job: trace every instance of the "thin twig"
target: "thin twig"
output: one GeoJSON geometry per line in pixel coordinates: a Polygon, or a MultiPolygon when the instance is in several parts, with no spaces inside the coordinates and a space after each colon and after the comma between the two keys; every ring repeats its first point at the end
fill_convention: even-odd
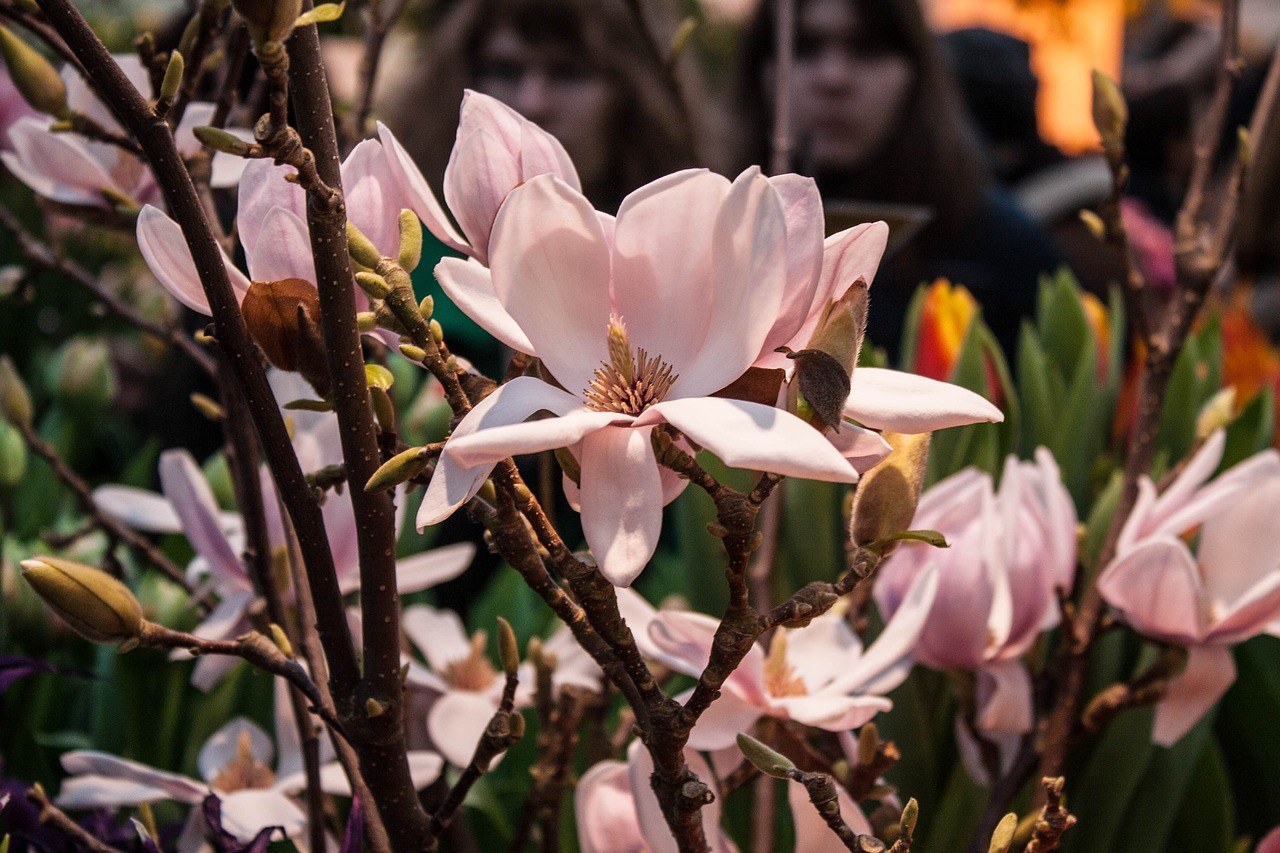
{"type": "Polygon", "coordinates": [[[37,784],[26,791],[26,798],[39,807],[38,819],[41,824],[53,827],[92,853],[122,853],[124,852],[99,840],[52,804],[41,786],[37,784]]]}

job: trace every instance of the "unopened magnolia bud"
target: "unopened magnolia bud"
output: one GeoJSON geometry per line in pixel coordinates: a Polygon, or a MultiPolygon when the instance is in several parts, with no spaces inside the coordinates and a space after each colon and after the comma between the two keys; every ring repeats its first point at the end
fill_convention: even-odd
{"type": "Polygon", "coordinates": [[[1006,814],[1001,820],[993,832],[988,853],[1008,853],[1011,847],[1018,824],[1017,815],[1011,812],[1006,814]]]}
{"type": "Polygon", "coordinates": [[[909,798],[901,813],[900,825],[902,833],[907,836],[913,835],[918,821],[919,813],[919,805],[915,798],[909,798]]]}
{"type": "Polygon", "coordinates": [[[377,327],[377,316],[375,312],[367,311],[362,312],[358,312],[356,316],[358,330],[362,333],[368,333],[374,331],[377,327]]]}
{"type": "Polygon", "coordinates": [[[850,374],[854,371],[866,327],[869,288],[865,279],[859,277],[840,298],[831,304],[805,349],[819,350],[828,354],[850,374]]]}
{"type": "Polygon", "coordinates": [[[855,494],[850,523],[850,536],[854,545],[864,546],[909,529],[915,514],[927,462],[930,433],[913,434],[883,433],[883,437],[892,447],[890,455],[862,476],[855,494]]]}
{"type": "Polygon", "coordinates": [[[423,361],[428,356],[425,350],[413,344],[401,344],[398,349],[404,357],[412,361],[419,362],[423,361]]]}
{"type": "Polygon", "coordinates": [[[241,309],[250,335],[263,351],[270,363],[283,370],[300,373],[322,397],[328,397],[330,386],[323,336],[319,327],[320,310],[317,289],[302,279],[290,278],[271,282],[253,282],[243,298],[241,309]]]}
{"type": "Polygon", "coordinates": [[[1105,156],[1112,171],[1118,171],[1123,167],[1124,155],[1124,140],[1128,118],[1127,105],[1117,85],[1106,75],[1095,69],[1092,73],[1093,92],[1092,97],[1092,114],[1095,125],[1100,135],[1105,156]]]}
{"type": "Polygon", "coordinates": [[[518,670],[520,663],[518,644],[512,627],[503,617],[497,617],[498,629],[498,641],[499,657],[506,675],[514,676],[518,670]]]}
{"type": "Polygon", "coordinates": [[[206,395],[198,393],[191,393],[189,399],[195,409],[208,419],[214,421],[220,421],[226,416],[220,404],[215,401],[206,395]]]}
{"type": "Polygon", "coordinates": [[[874,723],[868,722],[859,732],[857,756],[860,765],[869,766],[875,761],[879,745],[879,739],[878,730],[874,723]]]}
{"type": "Polygon", "coordinates": [[[381,365],[375,364],[365,364],[365,375],[367,384],[369,388],[376,388],[384,391],[390,389],[394,383],[394,374],[389,370],[381,365]]]}
{"type": "Polygon", "coordinates": [[[347,227],[348,252],[351,258],[361,265],[370,269],[376,268],[383,259],[383,255],[378,251],[374,245],[359,229],[355,224],[348,220],[347,227]]]}
{"type": "Polygon", "coordinates": [[[443,328],[439,322],[433,319],[429,321],[429,330],[433,340],[438,344],[442,343],[444,339],[444,333],[443,328]]]}
{"type": "Polygon", "coordinates": [[[181,86],[185,70],[185,63],[181,52],[174,50],[171,55],[160,88],[159,97],[163,100],[171,100],[176,96],[181,86]]]}
{"type": "Polygon", "coordinates": [[[209,126],[198,126],[193,128],[192,132],[199,142],[212,150],[242,157],[249,157],[254,149],[254,145],[225,130],[209,126]]]}
{"type": "Polygon", "coordinates": [[[289,36],[301,12],[302,0],[232,0],[233,8],[247,24],[255,44],[259,46],[266,41],[282,42],[289,36]]]}
{"type": "Polygon", "coordinates": [[[55,67],[40,53],[8,29],[0,27],[0,51],[15,86],[25,101],[38,111],[60,118],[69,118],[66,86],[55,67]]]}
{"type": "Polygon", "coordinates": [[[1097,240],[1104,240],[1106,233],[1106,227],[1102,219],[1094,211],[1087,209],[1081,209],[1078,214],[1080,220],[1097,240]]]}
{"type": "Polygon", "coordinates": [[[789,772],[796,769],[794,764],[791,760],[752,737],[744,733],[738,733],[737,738],[737,743],[745,758],[758,769],[767,775],[777,778],[786,778],[789,772]]]}
{"type": "Polygon", "coordinates": [[[12,360],[8,355],[0,356],[0,412],[6,420],[17,426],[30,426],[33,418],[33,409],[29,393],[12,360]]]}
{"type": "Polygon", "coordinates": [[[523,738],[526,730],[526,722],[522,714],[518,712],[511,712],[508,716],[508,726],[509,736],[513,742],[518,741],[523,738]]]}
{"type": "Polygon", "coordinates": [[[386,707],[376,699],[371,697],[366,700],[365,707],[367,718],[374,718],[380,716],[386,712],[386,707]]]}
{"type": "Polygon", "coordinates": [[[0,487],[9,488],[17,485],[25,475],[27,464],[27,448],[22,436],[17,429],[0,419],[0,487]]]}
{"type": "Polygon", "coordinates": [[[143,612],[140,603],[123,583],[98,569],[58,558],[42,556],[21,561],[24,578],[48,606],[82,637],[93,642],[114,643],[138,637],[143,625],[143,612]]]}
{"type": "Polygon", "coordinates": [[[358,271],[355,276],[357,283],[370,298],[377,300],[385,299],[391,293],[391,287],[383,277],[372,271],[358,271]]]}
{"type": "Polygon", "coordinates": [[[281,626],[275,623],[270,623],[269,627],[271,639],[278,649],[288,658],[292,660],[296,657],[292,646],[285,632],[281,626]]]}
{"type": "Polygon", "coordinates": [[[796,363],[795,377],[800,395],[805,399],[821,423],[838,433],[842,417],[843,407],[849,396],[851,388],[851,377],[849,371],[833,356],[819,349],[808,349],[795,352],[787,351],[787,357],[796,363]]]}
{"type": "Polygon", "coordinates": [[[429,321],[434,311],[434,298],[430,295],[426,295],[419,304],[419,311],[420,315],[424,321],[429,321]]]}
{"type": "Polygon", "coordinates": [[[430,454],[427,447],[415,447],[397,454],[378,468],[365,485],[365,491],[371,493],[382,491],[395,487],[421,474],[430,459],[430,454]]]}
{"type": "Polygon", "coordinates": [[[406,271],[414,271],[420,262],[423,244],[423,237],[421,224],[416,214],[411,210],[402,210],[399,216],[399,247],[397,259],[398,264],[406,271]]]}

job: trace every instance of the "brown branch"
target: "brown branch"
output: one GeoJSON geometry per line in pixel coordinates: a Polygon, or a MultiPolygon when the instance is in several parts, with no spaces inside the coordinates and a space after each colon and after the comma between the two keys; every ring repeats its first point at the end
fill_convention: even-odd
{"type": "Polygon", "coordinates": [[[1041,781],[1046,801],[1036,822],[1034,835],[1025,848],[1025,853],[1048,853],[1058,849],[1063,834],[1075,824],[1077,820],[1062,804],[1062,793],[1065,781],[1062,777],[1050,778],[1046,777],[1041,781]]]}
{"type": "Polygon", "coordinates": [[[26,797],[30,802],[39,807],[38,819],[40,824],[51,826],[92,853],[122,853],[124,852],[99,840],[52,804],[41,786],[37,784],[27,790],[26,797]]]}
{"type": "Polygon", "coordinates": [[[846,849],[855,853],[876,853],[885,849],[884,843],[873,837],[860,835],[854,832],[842,817],[838,800],[838,787],[833,777],[826,773],[808,772],[793,768],[786,773],[786,777],[804,786],[812,804],[824,821],[839,839],[846,849]]]}

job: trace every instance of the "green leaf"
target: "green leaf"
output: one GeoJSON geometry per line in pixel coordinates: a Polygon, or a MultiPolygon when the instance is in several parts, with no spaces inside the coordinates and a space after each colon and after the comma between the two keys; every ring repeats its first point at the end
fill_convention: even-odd
{"type": "Polygon", "coordinates": [[[1153,714],[1149,709],[1124,712],[1109,725],[1098,741],[1082,771],[1078,771],[1070,785],[1071,811],[1080,817],[1079,823],[1065,836],[1065,849],[1069,851],[1119,851],[1127,849],[1116,845],[1115,836],[1131,817],[1129,804],[1143,779],[1143,775],[1155,751],[1150,739],[1153,714]]]}
{"type": "Polygon", "coordinates": [[[1042,279],[1038,309],[1038,327],[1042,344],[1050,362],[1061,366],[1069,371],[1069,365],[1076,365],[1086,351],[1096,351],[1093,332],[1082,307],[1079,288],[1068,271],[1064,267],[1051,279],[1042,279]]]}
{"type": "Polygon", "coordinates": [[[1216,741],[1210,739],[1192,773],[1181,807],[1177,809],[1166,849],[1171,853],[1228,853],[1233,847],[1234,809],[1222,749],[1216,741]]]}
{"type": "Polygon", "coordinates": [[[901,371],[914,372],[919,344],[919,334],[923,307],[929,287],[927,283],[922,283],[917,288],[908,306],[904,320],[899,359],[901,371]]]}
{"type": "Polygon", "coordinates": [[[1272,446],[1275,430],[1275,396],[1272,387],[1264,387],[1243,409],[1239,415],[1227,428],[1225,445],[1221,469],[1226,469],[1263,450],[1272,446]]]}
{"type": "Polygon", "coordinates": [[[295,28],[312,24],[326,23],[338,20],[342,16],[346,5],[345,1],[340,3],[325,3],[317,5],[297,18],[294,24],[295,28]]]}
{"type": "Polygon", "coordinates": [[[1017,378],[1022,397],[1022,447],[1030,450],[1040,446],[1048,446],[1052,451],[1056,427],[1056,418],[1060,401],[1055,395],[1051,382],[1050,370],[1042,348],[1030,323],[1023,323],[1017,354],[1017,378]]]}

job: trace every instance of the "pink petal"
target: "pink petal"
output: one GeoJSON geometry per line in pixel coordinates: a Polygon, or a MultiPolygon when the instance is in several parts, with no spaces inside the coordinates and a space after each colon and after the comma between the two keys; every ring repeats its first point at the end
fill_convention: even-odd
{"type": "Polygon", "coordinates": [[[1203,596],[1198,567],[1184,544],[1178,540],[1162,537],[1147,539],[1104,569],[1098,577],[1098,589],[1104,599],[1121,613],[1123,619],[1140,633],[1153,638],[1182,643],[1193,643],[1203,636],[1206,629],[1203,596]]]}
{"type": "Polygon", "coordinates": [[[751,732],[764,711],[761,706],[747,701],[732,691],[724,690],[699,718],[689,737],[687,748],[702,751],[711,751],[723,749],[736,743],[737,734],[751,732]]]}
{"type": "Polygon", "coordinates": [[[445,258],[435,267],[435,275],[442,288],[455,305],[497,339],[518,352],[536,355],[525,333],[498,300],[489,269],[476,261],[451,258],[445,258]]]}
{"type": "Polygon", "coordinates": [[[793,630],[777,629],[785,632],[786,660],[795,675],[801,678],[810,694],[823,689],[860,657],[863,649],[861,641],[848,625],[842,614],[828,613],[815,619],[807,626],[793,630]]]}
{"type": "Polygon", "coordinates": [[[860,367],[854,371],[850,396],[844,407],[844,415],[869,428],[912,434],[974,423],[1003,421],[1003,415],[997,407],[976,393],[952,384],[889,369],[860,367]]]}
{"type": "Polygon", "coordinates": [[[1280,527],[1275,524],[1275,508],[1280,501],[1280,470],[1277,475],[1259,481],[1255,478],[1246,498],[1225,503],[1219,513],[1206,519],[1201,528],[1197,559],[1201,567],[1206,595],[1216,608],[1229,612],[1257,586],[1280,574],[1280,527]]]}
{"type": "Polygon", "coordinates": [[[1267,833],[1259,842],[1255,849],[1255,853],[1280,853],[1280,826],[1267,833]]]}
{"type": "Polygon", "coordinates": [[[613,266],[613,307],[628,328],[632,345],[659,357],[679,371],[693,360],[707,334],[711,303],[711,281],[712,243],[708,238],[730,186],[725,178],[705,170],[687,170],[663,177],[629,194],[619,209],[615,227],[613,266]],[[672,305],[679,305],[681,310],[672,312],[672,305]]]}
{"type": "Polygon", "coordinates": [[[626,762],[607,760],[596,763],[581,776],[574,794],[574,811],[581,853],[645,853],[646,843],[641,832],[631,788],[630,774],[626,762]]]}
{"type": "Polygon", "coordinates": [[[500,208],[510,192],[521,184],[520,166],[513,153],[503,149],[503,139],[486,128],[472,130],[464,137],[460,126],[460,133],[445,171],[444,190],[446,202],[471,245],[478,260],[483,263],[488,259],[494,225],[500,208]]]}
{"type": "MultiPolygon", "coordinates": [[[[146,204],[139,214],[136,236],[143,259],[166,290],[183,304],[195,311],[208,316],[210,311],[199,275],[179,225],[157,208],[146,204]]],[[[241,301],[249,286],[249,281],[224,255],[223,260],[237,302],[241,301]]]]}
{"type": "Polygon", "coordinates": [[[386,257],[395,257],[399,250],[399,231],[398,218],[401,210],[408,207],[380,143],[370,139],[358,143],[342,164],[342,177],[349,219],[373,244],[386,257]]]}
{"type": "MultiPolygon", "coordinates": [[[[202,692],[207,693],[211,691],[242,662],[239,658],[228,656],[211,655],[199,657],[191,675],[191,684],[202,692]]],[[[246,632],[252,627],[246,620],[233,634],[241,634],[246,632]]]]}
{"type": "Polygon", "coordinates": [[[469,255],[473,254],[472,248],[455,228],[411,157],[386,126],[378,121],[377,130],[390,171],[398,183],[400,192],[431,233],[445,245],[469,255]]]}
{"type": "MultiPolygon", "coordinates": [[[[492,465],[497,461],[511,456],[570,446],[605,428],[622,422],[621,426],[627,425],[630,417],[610,412],[599,412],[578,408],[560,416],[482,429],[454,440],[451,447],[445,448],[462,465],[492,465]]],[[[543,385],[552,392],[561,393],[557,389],[543,385]]]]}
{"type": "Polygon", "coordinates": [[[839,432],[825,432],[825,437],[836,449],[860,473],[864,473],[884,459],[891,452],[891,447],[883,438],[880,433],[845,422],[841,424],[839,432]]]}
{"type": "Polygon", "coordinates": [[[1040,446],[1035,452],[1036,475],[1033,486],[1044,510],[1054,577],[1057,586],[1068,592],[1072,590],[1076,566],[1076,536],[1078,520],[1073,502],[1062,481],[1059,469],[1050,451],[1040,446]]]}
{"type": "Polygon", "coordinates": [[[301,834],[306,824],[305,816],[299,807],[292,799],[281,792],[267,789],[246,789],[220,794],[222,827],[243,842],[251,841],[259,832],[269,827],[281,827],[287,838],[301,834]]]}
{"type": "Polygon", "coordinates": [[[523,330],[553,376],[571,393],[579,393],[587,387],[598,365],[608,360],[606,335],[610,314],[610,251],[598,216],[584,197],[552,175],[544,175],[532,179],[512,192],[493,225],[493,254],[490,259],[494,288],[499,301],[523,330]]]}
{"type": "Polygon", "coordinates": [[[457,767],[465,767],[470,763],[476,747],[498,706],[498,698],[491,695],[467,691],[450,691],[439,697],[428,712],[427,726],[433,746],[449,762],[457,767]]]}
{"type": "Polygon", "coordinates": [[[628,587],[645,567],[656,548],[662,521],[662,486],[648,428],[632,429],[623,427],[598,429],[582,437],[581,484],[582,522],[585,537],[602,574],[616,586],[628,587]]]}
{"type": "Polygon", "coordinates": [[[984,667],[977,671],[977,727],[985,731],[1023,734],[1031,730],[1033,724],[1032,687],[1029,673],[1020,661],[1010,660],[984,667]]]}
{"type": "Polygon", "coordinates": [[[243,566],[220,526],[219,511],[208,483],[190,453],[182,448],[161,453],[159,464],[160,480],[165,494],[182,522],[183,530],[195,551],[207,561],[216,579],[224,583],[248,585],[248,578],[243,566]]]}
{"type": "Polygon", "coordinates": [[[1224,646],[1212,645],[1193,645],[1188,650],[1188,658],[1185,670],[1169,682],[1164,698],[1157,704],[1152,739],[1157,745],[1171,747],[1195,725],[1225,693],[1236,678],[1236,666],[1230,650],[1224,646]]]}
{"type": "Polygon", "coordinates": [[[273,208],[279,207],[291,213],[301,222],[306,223],[306,192],[296,183],[286,180],[286,176],[295,173],[294,168],[275,164],[271,159],[253,159],[246,165],[238,188],[237,230],[247,256],[253,257],[259,241],[264,220],[273,208]]]}
{"type": "Polygon", "coordinates": [[[271,766],[274,758],[274,747],[270,738],[262,728],[246,717],[235,717],[216,731],[203,744],[197,756],[197,766],[201,777],[210,782],[229,764],[237,759],[240,737],[248,735],[251,757],[264,764],[271,766]]]}
{"type": "Polygon", "coordinates": [[[1220,644],[1234,644],[1267,631],[1268,625],[1280,617],[1280,566],[1258,582],[1236,601],[1219,617],[1220,621],[1210,626],[1206,639],[1220,644]]]}
{"type": "Polygon", "coordinates": [[[182,532],[181,523],[168,499],[157,493],[132,487],[110,484],[94,489],[92,495],[95,506],[101,511],[132,528],[149,532],[170,533],[182,532]]]}
{"type": "MultiPolygon", "coordinates": [[[[100,804],[107,807],[128,804],[122,800],[112,800],[112,787],[107,781],[117,781],[161,792],[160,796],[188,803],[199,803],[208,792],[207,786],[188,777],[159,770],[140,763],[97,751],[76,750],[65,753],[61,759],[62,768],[70,774],[95,778],[102,781],[77,792],[74,803],[68,798],[65,804],[72,808],[91,807],[100,804]],[[94,802],[86,801],[89,797],[96,798],[94,802]]],[[[140,795],[139,790],[120,787],[114,793],[122,794],[128,791],[140,795]]],[[[59,796],[59,802],[64,803],[64,796],[59,796]]],[[[62,791],[67,795],[66,782],[62,791]]],[[[155,799],[147,794],[148,799],[155,799]]]]}
{"type": "Polygon", "coordinates": [[[20,169],[14,173],[22,180],[24,172],[34,177],[32,188],[49,198],[66,203],[105,206],[103,190],[108,188],[126,193],[133,188],[121,186],[104,164],[90,154],[82,138],[67,134],[51,133],[42,119],[30,117],[15,122],[9,129],[9,142],[20,169]]]}
{"type": "Polygon", "coordinates": [[[281,207],[272,207],[261,221],[253,253],[246,251],[247,264],[252,280],[266,282],[292,278],[299,278],[312,283],[317,281],[307,225],[293,213],[281,207]]]}
{"type": "Polygon", "coordinates": [[[476,549],[474,543],[457,543],[396,560],[397,589],[403,594],[426,589],[456,577],[469,567],[474,557],[476,549]]]}
{"type": "Polygon", "coordinates": [[[817,292],[819,299],[832,301],[841,297],[856,280],[862,277],[869,285],[873,280],[888,240],[889,228],[884,222],[873,222],[855,226],[828,237],[824,242],[821,278],[817,292]]]}
{"type": "Polygon", "coordinates": [[[909,674],[910,667],[900,665],[910,657],[927,625],[939,590],[939,573],[936,566],[929,566],[917,575],[908,588],[904,599],[889,619],[881,632],[857,660],[847,667],[843,674],[830,682],[823,691],[846,693],[857,692],[883,694],[895,689],[909,674]]]}
{"type": "Polygon", "coordinates": [[[410,641],[426,659],[429,666],[437,673],[445,672],[450,663],[469,657],[471,653],[470,639],[458,615],[452,611],[435,609],[426,605],[416,605],[404,609],[401,619],[402,629],[410,641]]]}
{"type": "MultiPolygon", "coordinates": [[[[788,802],[792,813],[795,836],[794,853],[827,853],[842,846],[833,832],[811,802],[803,785],[792,783],[787,786],[788,802]]],[[[841,817],[853,832],[862,835],[874,835],[874,830],[860,808],[841,786],[837,785],[837,796],[841,817]]]]}
{"type": "Polygon", "coordinates": [[[637,421],[638,426],[665,420],[687,435],[692,441],[706,447],[729,466],[824,481],[853,483],[857,481],[858,473],[820,432],[784,410],[749,402],[720,398],[702,397],[664,401],[649,408],[637,421]]]}
{"type": "Polygon", "coordinates": [[[972,524],[950,541],[950,548],[936,555],[940,585],[926,627],[920,638],[917,652],[919,659],[934,668],[976,668],[984,663],[989,639],[988,620],[995,594],[994,582],[990,568],[982,557],[983,524],[972,524]]]}
{"type": "Polygon", "coordinates": [[[706,336],[692,363],[680,366],[681,374],[670,390],[670,397],[688,397],[713,393],[737,379],[754,362],[778,314],[786,284],[787,266],[786,220],[778,192],[754,166],[735,179],[717,217],[713,238],[712,301],[706,336]]]}
{"type": "MultiPolygon", "coordinates": [[[[168,789],[131,780],[91,774],[72,776],[64,780],[54,803],[63,809],[114,809],[124,806],[135,806],[160,800],[178,799],[168,789]]],[[[199,802],[202,797],[196,796],[191,802],[199,802]]]]}
{"type": "Polygon", "coordinates": [[[823,694],[774,698],[770,702],[769,713],[825,730],[836,732],[862,726],[877,714],[891,709],[894,703],[881,696],[848,696],[823,694]]]}
{"type": "MultiPolygon", "coordinates": [[[[697,677],[707,665],[718,621],[704,614],[681,611],[664,610],[657,612],[650,623],[649,634],[652,657],[675,671],[697,677]]],[[[725,691],[733,691],[746,701],[759,705],[763,704],[765,695],[763,670],[764,653],[758,643],[753,645],[738,667],[725,682],[725,691]]]]}
{"type": "Polygon", "coordinates": [[[1273,449],[1255,455],[1238,464],[1198,491],[1190,498],[1171,510],[1165,502],[1165,494],[1157,499],[1148,522],[1149,534],[1177,535],[1234,507],[1241,495],[1273,479],[1280,478],[1280,455],[1273,449]]]}
{"type": "MultiPolygon", "coordinates": [[[[817,315],[826,304],[817,299],[823,256],[824,222],[822,204],[816,185],[812,178],[789,173],[768,178],[781,199],[785,217],[787,238],[787,282],[778,318],[762,346],[762,355],[772,353],[776,347],[793,342],[812,315],[815,326],[817,315]]],[[[805,348],[803,343],[795,348],[805,348]]]]}

